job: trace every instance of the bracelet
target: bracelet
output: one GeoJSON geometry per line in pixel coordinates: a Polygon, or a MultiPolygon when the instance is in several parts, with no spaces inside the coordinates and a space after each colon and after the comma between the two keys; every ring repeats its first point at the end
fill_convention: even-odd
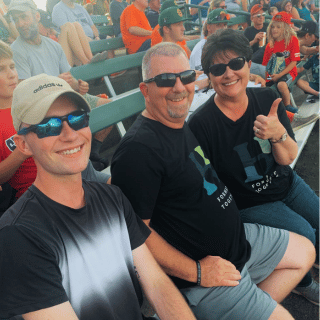
{"type": "Polygon", "coordinates": [[[197,265],[197,285],[200,286],[201,284],[201,266],[199,261],[196,261],[197,265]]]}

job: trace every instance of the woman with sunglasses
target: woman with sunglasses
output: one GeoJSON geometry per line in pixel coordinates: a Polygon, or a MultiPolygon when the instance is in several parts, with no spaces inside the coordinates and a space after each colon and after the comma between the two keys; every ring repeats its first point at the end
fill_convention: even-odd
{"type": "MultiPolygon", "coordinates": [[[[204,73],[208,75],[216,93],[198,111],[194,113],[189,121],[189,125],[219,177],[228,187],[236,202],[243,222],[248,223],[255,223],[285,229],[305,236],[318,247],[316,236],[319,231],[319,199],[307,184],[288,166],[296,157],[298,148],[294,136],[284,105],[274,92],[268,88],[246,88],[248,81],[252,54],[248,40],[238,31],[227,29],[216,35],[209,37],[203,49],[202,62],[204,73]]],[[[296,289],[299,294],[304,294],[312,303],[319,303],[319,286],[313,281],[310,272],[302,281],[296,289]]]]}

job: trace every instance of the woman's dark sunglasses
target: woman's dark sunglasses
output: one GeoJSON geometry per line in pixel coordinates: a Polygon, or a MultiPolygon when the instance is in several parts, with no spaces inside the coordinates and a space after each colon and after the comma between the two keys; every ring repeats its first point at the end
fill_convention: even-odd
{"type": "Polygon", "coordinates": [[[227,6],[219,6],[219,8],[223,9],[227,9],[227,6]]]}
{"type": "Polygon", "coordinates": [[[160,74],[156,76],[153,78],[148,79],[144,81],[146,83],[155,82],[158,88],[159,87],[174,87],[176,82],[176,78],[179,77],[181,81],[184,85],[194,82],[196,77],[196,72],[193,70],[188,70],[180,73],[168,73],[160,74]]]}
{"type": "Polygon", "coordinates": [[[21,129],[18,133],[20,135],[25,135],[30,132],[36,133],[39,139],[52,136],[59,136],[62,130],[63,122],[66,121],[71,128],[76,131],[89,126],[89,114],[84,111],[76,111],[62,117],[56,117],[46,118],[42,120],[39,124],[33,125],[29,127],[21,129]]]}
{"type": "Polygon", "coordinates": [[[214,76],[220,76],[224,74],[226,70],[227,67],[235,71],[242,69],[245,64],[246,60],[245,57],[236,57],[238,58],[231,59],[228,64],[215,64],[209,67],[209,72],[214,76]]]}

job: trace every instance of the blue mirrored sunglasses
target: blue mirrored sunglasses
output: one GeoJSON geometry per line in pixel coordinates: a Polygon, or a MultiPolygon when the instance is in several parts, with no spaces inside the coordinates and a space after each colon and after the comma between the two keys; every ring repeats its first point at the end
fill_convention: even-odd
{"type": "Polygon", "coordinates": [[[62,130],[63,122],[66,121],[71,128],[76,131],[89,126],[89,114],[84,111],[76,111],[61,117],[51,117],[43,119],[40,123],[26,128],[22,128],[18,133],[20,135],[25,135],[30,132],[36,133],[39,139],[52,136],[59,136],[62,130]]]}

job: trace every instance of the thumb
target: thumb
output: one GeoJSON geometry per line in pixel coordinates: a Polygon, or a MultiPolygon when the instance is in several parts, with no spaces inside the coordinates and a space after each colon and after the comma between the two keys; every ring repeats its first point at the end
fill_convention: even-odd
{"type": "Polygon", "coordinates": [[[272,105],[269,112],[268,117],[271,116],[277,116],[277,112],[278,108],[279,105],[282,100],[283,99],[279,98],[275,100],[272,105]]]}

